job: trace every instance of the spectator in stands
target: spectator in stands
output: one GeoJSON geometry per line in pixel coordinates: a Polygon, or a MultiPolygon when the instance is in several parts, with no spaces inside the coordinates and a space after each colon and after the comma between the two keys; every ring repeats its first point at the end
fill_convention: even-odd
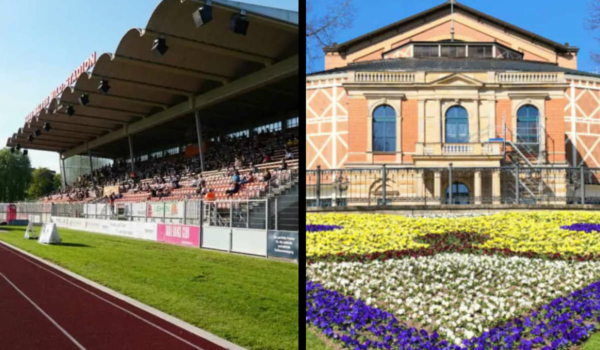
{"type": "Polygon", "coordinates": [[[236,157],[235,160],[234,165],[235,169],[241,169],[242,167],[242,161],[241,157],[236,157]]]}
{"type": "Polygon", "coordinates": [[[266,169],[264,174],[263,177],[263,181],[265,182],[269,182],[271,179],[272,178],[271,173],[268,169],[266,169]]]}
{"type": "Polygon", "coordinates": [[[271,157],[266,153],[263,154],[262,163],[265,164],[263,163],[268,163],[272,161],[271,157]]]}
{"type": "Polygon", "coordinates": [[[260,171],[256,165],[252,162],[250,162],[249,166],[252,170],[252,173],[255,174],[256,174],[260,173],[260,171]]]}
{"type": "Polygon", "coordinates": [[[242,185],[253,181],[254,179],[254,177],[252,173],[251,172],[247,174],[249,175],[247,176],[243,176],[240,182],[240,185],[242,185]]]}
{"type": "Polygon", "coordinates": [[[235,170],[234,174],[233,174],[231,182],[234,183],[239,183],[241,181],[240,176],[240,174],[238,170],[235,170]]]}
{"type": "Polygon", "coordinates": [[[281,167],[278,169],[283,171],[288,169],[288,167],[285,157],[283,160],[282,158],[281,167]]]}
{"type": "Polygon", "coordinates": [[[294,159],[294,155],[291,151],[291,150],[287,149],[285,155],[285,159],[289,159],[288,160],[294,159]]]}
{"type": "Polygon", "coordinates": [[[217,198],[216,197],[212,189],[209,189],[205,197],[206,200],[209,201],[213,201],[217,198]]]}
{"type": "Polygon", "coordinates": [[[238,193],[240,189],[240,185],[239,181],[232,183],[232,187],[226,191],[226,195],[229,197],[231,197],[234,195],[232,194],[238,193]]]}
{"type": "Polygon", "coordinates": [[[176,175],[172,176],[172,184],[174,189],[176,189],[180,188],[179,181],[180,183],[180,178],[179,174],[174,174],[176,175]]]}

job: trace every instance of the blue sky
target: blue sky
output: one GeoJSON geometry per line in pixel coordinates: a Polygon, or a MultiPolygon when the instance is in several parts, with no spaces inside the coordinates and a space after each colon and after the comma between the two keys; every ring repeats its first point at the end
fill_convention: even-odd
{"type": "MultiPolygon", "coordinates": [[[[458,2],[505,21],[560,43],[568,42],[570,45],[579,47],[578,69],[588,71],[600,70],[600,65],[590,60],[590,51],[600,51],[600,44],[594,37],[600,37],[600,33],[594,33],[584,28],[585,20],[589,11],[588,0],[504,0],[500,1],[484,0],[458,0],[458,2]]],[[[425,0],[413,1],[399,0],[395,1],[383,0],[369,0],[368,2],[353,0],[356,8],[353,27],[337,33],[335,40],[339,43],[349,40],[397,21],[446,2],[445,0],[425,0]]],[[[318,60],[314,61],[309,71],[319,71],[323,69],[322,55],[318,60]]],[[[315,1],[316,11],[323,11],[326,1],[319,2],[315,1]]]]}
{"type": "MultiPolygon", "coordinates": [[[[139,27],[143,29],[160,0],[105,0],[101,1],[73,0],[50,1],[44,0],[0,0],[0,31],[2,35],[3,52],[0,56],[0,133],[0,147],[5,146],[6,140],[24,124],[25,116],[55,88],[59,85],[95,50],[99,55],[105,52],[114,52],[121,38],[129,29],[139,27]]],[[[33,167],[46,167],[59,172],[59,157],[57,153],[36,151],[30,151],[30,156],[33,167]]],[[[248,0],[243,2],[298,11],[298,0],[248,0]]]]}

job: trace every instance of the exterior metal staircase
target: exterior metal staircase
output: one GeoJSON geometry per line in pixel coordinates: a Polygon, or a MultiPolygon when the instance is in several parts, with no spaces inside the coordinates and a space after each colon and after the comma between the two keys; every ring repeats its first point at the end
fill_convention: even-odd
{"type": "Polygon", "coordinates": [[[544,129],[540,127],[525,138],[515,134],[505,123],[505,115],[503,115],[503,124],[496,134],[502,136],[504,158],[503,156],[502,166],[507,167],[515,167],[511,172],[502,179],[502,196],[506,204],[535,204],[543,199],[545,192],[543,175],[540,167],[543,167],[545,162],[545,151],[541,148],[541,144],[539,141],[546,137],[544,129]]]}

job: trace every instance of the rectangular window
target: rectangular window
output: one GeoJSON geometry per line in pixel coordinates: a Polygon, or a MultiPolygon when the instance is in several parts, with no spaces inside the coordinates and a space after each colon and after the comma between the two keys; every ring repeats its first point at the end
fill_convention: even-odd
{"type": "Polygon", "coordinates": [[[415,45],[414,48],[414,57],[438,57],[439,55],[439,46],[437,45],[415,45]]]}
{"type": "Polygon", "coordinates": [[[144,155],[140,157],[140,160],[143,161],[147,161],[148,159],[148,155],[144,155]]]}
{"type": "Polygon", "coordinates": [[[287,127],[288,129],[292,128],[300,126],[299,125],[299,117],[295,117],[287,120],[287,127]]]}
{"type": "Polygon", "coordinates": [[[228,134],[226,135],[229,137],[234,138],[238,138],[244,136],[249,137],[249,130],[247,129],[245,130],[236,132],[228,134]]]}
{"type": "Polygon", "coordinates": [[[279,131],[282,129],[282,122],[276,122],[274,123],[273,123],[257,127],[254,128],[254,132],[257,133],[268,133],[272,132],[279,131]]]}
{"type": "Polygon", "coordinates": [[[466,55],[466,50],[464,46],[442,46],[441,49],[441,56],[444,57],[454,58],[465,57],[466,55]]]}
{"type": "Polygon", "coordinates": [[[396,152],[396,122],[395,117],[378,117],[374,120],[373,127],[373,152],[396,152]]]}
{"type": "Polygon", "coordinates": [[[469,51],[468,53],[470,58],[493,58],[493,55],[492,46],[472,45],[469,46],[469,51]]]}

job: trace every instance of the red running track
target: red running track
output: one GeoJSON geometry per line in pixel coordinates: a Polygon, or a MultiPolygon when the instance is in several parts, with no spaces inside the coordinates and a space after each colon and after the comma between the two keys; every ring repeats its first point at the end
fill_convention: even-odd
{"type": "Polygon", "coordinates": [[[226,349],[84,283],[0,243],[0,349],[17,349],[71,350],[83,349],[90,350],[108,349],[112,350],[155,349],[176,350],[180,349],[223,350],[226,349]]]}

